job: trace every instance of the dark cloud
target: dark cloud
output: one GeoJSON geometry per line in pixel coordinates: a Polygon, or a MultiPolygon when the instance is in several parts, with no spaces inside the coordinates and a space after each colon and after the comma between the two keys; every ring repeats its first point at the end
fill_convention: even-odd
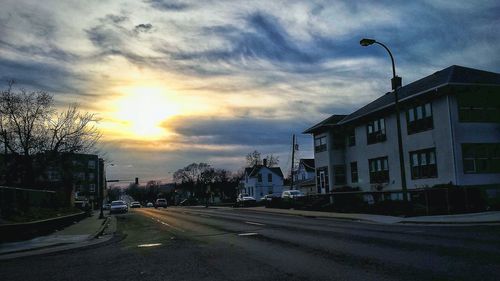
{"type": "Polygon", "coordinates": [[[205,118],[199,117],[182,117],[166,120],[163,126],[183,136],[183,139],[195,144],[220,145],[264,146],[283,145],[287,145],[292,133],[301,132],[307,125],[307,121],[302,120],[284,119],[230,118],[205,118]]]}
{"type": "Polygon", "coordinates": [[[149,4],[154,8],[165,11],[181,11],[185,10],[189,8],[189,5],[185,3],[177,2],[179,1],[159,0],[146,0],[148,1],[144,1],[149,4]]]}
{"type": "MultiPolygon", "coordinates": [[[[0,82],[2,83],[14,79],[18,87],[29,87],[27,88],[42,90],[53,93],[63,93],[85,95],[85,94],[82,90],[84,85],[87,81],[86,78],[78,75],[70,69],[60,65],[33,61],[26,61],[12,60],[0,57],[0,82]]],[[[4,85],[0,84],[0,88],[4,88],[4,85]]]]}
{"type": "Polygon", "coordinates": [[[219,49],[200,52],[180,52],[174,57],[181,60],[204,59],[211,61],[226,61],[239,60],[243,58],[250,59],[264,59],[276,62],[305,64],[303,63],[313,63],[317,61],[318,57],[303,50],[293,42],[286,31],[273,16],[268,15],[261,12],[256,12],[248,17],[246,20],[250,28],[239,28],[233,25],[209,27],[204,30],[225,39],[232,46],[228,49],[219,49]]]}
{"type": "Polygon", "coordinates": [[[135,31],[138,32],[148,32],[153,28],[152,24],[148,24],[150,23],[146,24],[140,24],[135,26],[135,31]]]}

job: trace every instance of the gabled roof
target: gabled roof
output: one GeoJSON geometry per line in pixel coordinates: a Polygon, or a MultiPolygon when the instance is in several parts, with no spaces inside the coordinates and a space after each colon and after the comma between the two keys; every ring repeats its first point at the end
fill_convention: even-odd
{"type": "MultiPolygon", "coordinates": [[[[453,65],[409,84],[398,89],[398,96],[400,101],[408,100],[449,85],[487,85],[500,86],[500,74],[456,65],[453,65]]],[[[389,92],[352,113],[347,115],[333,115],[308,129],[303,132],[305,134],[318,132],[332,126],[343,125],[373,113],[379,112],[389,107],[394,105],[394,92],[389,92]],[[344,117],[339,120],[340,116],[344,117]]]]}
{"type": "Polygon", "coordinates": [[[270,170],[281,177],[283,177],[283,174],[280,167],[267,167],[263,165],[254,165],[253,167],[249,167],[245,168],[245,174],[246,174],[250,177],[256,177],[259,172],[262,168],[266,168],[270,170]]]}
{"type": "Polygon", "coordinates": [[[305,168],[306,171],[310,172],[315,170],[315,164],[314,159],[300,159],[299,165],[302,164],[305,168]]]}
{"type": "MultiPolygon", "coordinates": [[[[483,85],[500,85],[500,74],[456,65],[451,66],[407,85],[398,89],[398,96],[400,101],[407,99],[413,98],[432,90],[434,90],[449,85],[472,85],[476,84],[483,85]]],[[[338,123],[340,124],[344,124],[374,112],[378,111],[394,104],[394,92],[389,92],[347,116],[338,123]]]]}
{"type": "Polygon", "coordinates": [[[305,130],[303,133],[304,134],[312,133],[320,131],[326,129],[326,128],[334,126],[347,116],[348,115],[335,115],[335,114],[331,116],[322,121],[315,125],[305,130]]]}

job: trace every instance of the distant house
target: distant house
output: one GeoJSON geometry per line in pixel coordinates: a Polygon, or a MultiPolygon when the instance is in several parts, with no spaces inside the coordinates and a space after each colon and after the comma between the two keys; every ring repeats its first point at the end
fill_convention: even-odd
{"type": "Polygon", "coordinates": [[[316,179],[315,170],[315,164],[314,159],[300,159],[298,168],[294,173],[294,189],[298,189],[307,195],[317,194],[315,186],[315,177],[316,179]]]}
{"type": "Polygon", "coordinates": [[[281,194],[283,189],[284,179],[283,173],[279,167],[269,167],[262,165],[254,165],[253,167],[249,167],[245,169],[244,176],[240,183],[240,193],[246,193],[251,196],[258,200],[263,196],[269,194],[281,194]]]}

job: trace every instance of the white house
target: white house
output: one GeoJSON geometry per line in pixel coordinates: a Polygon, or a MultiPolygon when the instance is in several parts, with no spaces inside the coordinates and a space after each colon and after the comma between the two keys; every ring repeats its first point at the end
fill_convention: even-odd
{"type": "MultiPolygon", "coordinates": [[[[500,74],[453,65],[398,89],[405,177],[408,189],[428,187],[438,184],[450,183],[461,186],[500,186],[500,74]]],[[[317,193],[327,193],[344,186],[359,187],[362,191],[383,190],[400,190],[402,186],[398,148],[394,93],[390,92],[348,115],[333,115],[303,132],[314,136],[316,183],[317,193]]]]}
{"type": "Polygon", "coordinates": [[[315,166],[314,159],[300,159],[298,167],[296,171],[294,171],[294,187],[302,192],[307,195],[317,194],[315,183],[315,166]]]}
{"type": "Polygon", "coordinates": [[[255,165],[252,167],[246,168],[245,171],[244,177],[240,183],[240,185],[242,188],[242,193],[246,193],[251,196],[258,200],[265,195],[270,194],[281,194],[283,189],[284,179],[282,171],[279,167],[269,167],[262,165],[255,165]]]}

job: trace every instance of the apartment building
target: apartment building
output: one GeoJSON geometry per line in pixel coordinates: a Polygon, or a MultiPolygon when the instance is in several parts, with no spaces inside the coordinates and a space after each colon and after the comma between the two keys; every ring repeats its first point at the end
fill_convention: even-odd
{"type": "MultiPolygon", "coordinates": [[[[500,185],[500,74],[459,66],[453,65],[398,89],[405,176],[408,189],[429,187],[440,184],[453,184],[463,186],[500,185]]],[[[395,102],[394,92],[390,92],[348,115],[333,115],[302,132],[314,136],[314,149],[317,193],[327,193],[346,187],[358,188],[363,191],[388,190],[400,190],[402,185],[398,148],[395,102]]]]}

